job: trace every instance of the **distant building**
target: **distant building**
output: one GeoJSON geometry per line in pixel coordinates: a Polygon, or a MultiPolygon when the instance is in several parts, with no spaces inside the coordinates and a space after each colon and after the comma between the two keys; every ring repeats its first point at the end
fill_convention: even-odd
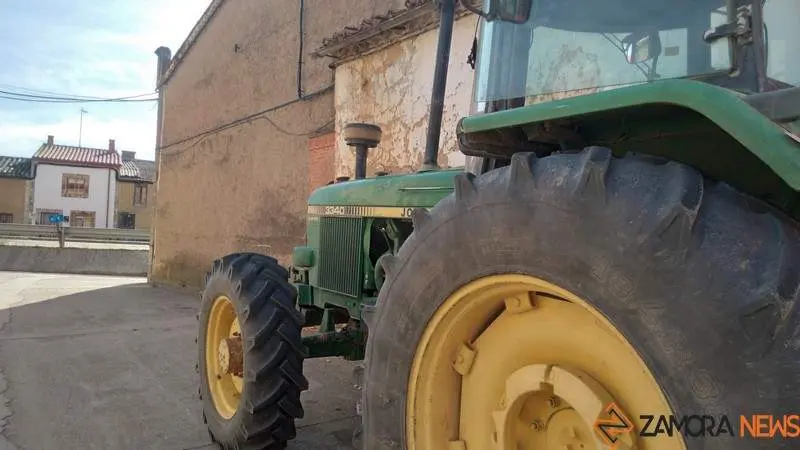
{"type": "Polygon", "coordinates": [[[154,206],[154,200],[155,190],[153,184],[155,180],[155,165],[154,161],[135,159],[135,152],[121,151],[122,164],[118,172],[116,194],[117,228],[140,229],[150,229],[154,206]]]}
{"type": "Polygon", "coordinates": [[[0,156],[0,223],[14,223],[27,224],[32,223],[32,197],[33,181],[31,158],[0,156]]]}
{"type": "Polygon", "coordinates": [[[63,215],[69,218],[68,227],[112,228],[115,226],[116,173],[123,163],[115,148],[115,140],[109,140],[109,149],[102,149],[56,145],[53,136],[48,136],[48,141],[41,146],[33,156],[34,180],[34,199],[33,203],[35,224],[48,224],[51,215],[63,215]]]}

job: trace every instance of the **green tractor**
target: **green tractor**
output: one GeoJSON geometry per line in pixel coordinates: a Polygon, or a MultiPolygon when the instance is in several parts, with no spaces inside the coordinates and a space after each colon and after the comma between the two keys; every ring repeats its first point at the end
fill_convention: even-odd
{"type": "Polygon", "coordinates": [[[797,415],[800,404],[800,229],[800,61],[791,47],[799,42],[800,3],[793,0],[462,0],[462,6],[482,16],[475,71],[474,113],[457,124],[458,146],[468,159],[464,169],[437,168],[443,99],[456,5],[454,0],[439,0],[441,21],[424,164],[416,173],[366,178],[367,152],[380,143],[380,128],[356,123],[343,129],[347,142],[357,148],[355,179],[318,188],[308,200],[307,244],[296,248],[288,270],[268,256],[241,252],[218,259],[208,275],[199,316],[199,375],[204,414],[212,438],[224,449],[279,449],[296,436],[295,420],[304,416],[301,393],[309,387],[302,370],[305,358],[340,356],[363,361],[362,436],[363,449],[452,450],[714,449],[797,448],[797,415]],[[759,424],[746,422],[757,413],[759,424]]]}

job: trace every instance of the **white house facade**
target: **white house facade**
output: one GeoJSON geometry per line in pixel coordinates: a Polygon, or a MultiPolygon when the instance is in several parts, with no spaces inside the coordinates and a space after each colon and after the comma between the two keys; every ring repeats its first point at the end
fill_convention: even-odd
{"type": "Polygon", "coordinates": [[[69,226],[82,226],[100,228],[114,228],[114,210],[116,194],[116,184],[114,169],[37,164],[36,168],[34,196],[34,209],[37,223],[48,223],[47,216],[54,213],[70,217],[69,226]]]}
{"type": "Polygon", "coordinates": [[[69,219],[65,226],[99,228],[115,228],[116,174],[121,162],[120,155],[115,151],[113,139],[109,144],[109,149],[97,149],[57,145],[53,144],[53,137],[49,135],[47,143],[42,145],[33,157],[34,171],[34,193],[33,210],[35,224],[48,224],[51,215],[63,215],[69,219]]]}

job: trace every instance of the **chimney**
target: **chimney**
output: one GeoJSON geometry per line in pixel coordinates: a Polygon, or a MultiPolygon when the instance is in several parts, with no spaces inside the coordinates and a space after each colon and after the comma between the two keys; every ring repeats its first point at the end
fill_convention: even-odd
{"type": "Polygon", "coordinates": [[[128,161],[133,161],[135,158],[135,152],[131,151],[121,151],[121,155],[122,159],[123,162],[128,161]]]}
{"type": "Polygon", "coordinates": [[[156,49],[155,53],[157,56],[157,69],[156,86],[156,90],[160,90],[162,80],[168,69],[171,61],[171,52],[169,48],[163,46],[156,49]]]}
{"type": "Polygon", "coordinates": [[[52,135],[48,135],[47,140],[47,144],[50,145],[54,145],[54,136],[52,135]]]}
{"type": "Polygon", "coordinates": [[[116,151],[115,144],[115,140],[113,139],[109,139],[109,143],[108,150],[111,152],[115,153],[116,151]]]}

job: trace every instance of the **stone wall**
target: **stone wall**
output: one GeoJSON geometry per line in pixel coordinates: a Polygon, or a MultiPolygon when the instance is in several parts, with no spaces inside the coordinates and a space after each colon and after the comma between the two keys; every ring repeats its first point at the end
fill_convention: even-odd
{"type": "MultiPolygon", "coordinates": [[[[336,176],[353,176],[355,155],[341,137],[340,130],[348,122],[368,122],[378,124],[383,130],[382,143],[369,152],[367,175],[371,176],[378,171],[388,171],[393,173],[408,172],[418,168],[422,161],[426,138],[438,35],[438,29],[433,29],[356,60],[344,63],[336,68],[336,125],[337,135],[336,176]]],[[[467,63],[475,33],[477,16],[469,15],[457,20],[454,26],[439,151],[439,165],[443,167],[458,167],[464,165],[464,156],[457,148],[455,129],[459,119],[469,114],[472,96],[473,70],[467,63]]]]}

